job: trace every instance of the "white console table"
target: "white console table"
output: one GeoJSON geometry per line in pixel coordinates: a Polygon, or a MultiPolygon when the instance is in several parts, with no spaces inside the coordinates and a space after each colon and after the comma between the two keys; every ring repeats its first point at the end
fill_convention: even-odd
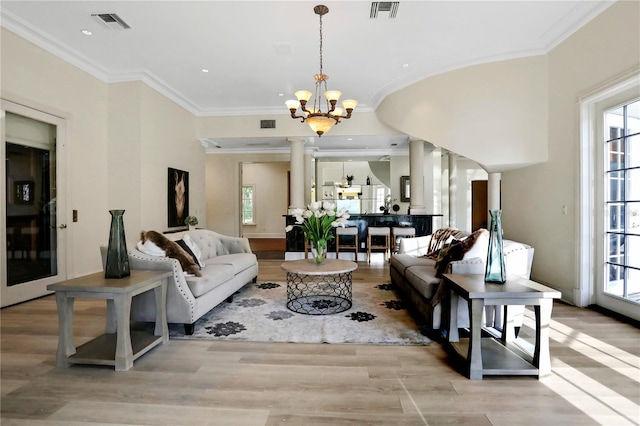
{"type": "Polygon", "coordinates": [[[530,280],[510,275],[504,284],[492,283],[485,283],[483,275],[459,274],[444,274],[444,282],[451,290],[448,336],[448,345],[466,361],[469,378],[475,380],[482,379],[484,375],[534,375],[540,377],[551,373],[549,347],[549,331],[553,300],[561,297],[560,292],[530,280]],[[483,337],[482,319],[484,306],[498,306],[503,304],[507,310],[509,305],[519,305],[534,306],[536,327],[535,334],[535,346],[532,352],[518,344],[513,331],[513,325],[508,323],[509,316],[505,311],[501,337],[497,338],[485,332],[488,337],[483,337]],[[464,339],[460,338],[457,321],[458,297],[462,297],[469,302],[470,336],[464,339]]]}

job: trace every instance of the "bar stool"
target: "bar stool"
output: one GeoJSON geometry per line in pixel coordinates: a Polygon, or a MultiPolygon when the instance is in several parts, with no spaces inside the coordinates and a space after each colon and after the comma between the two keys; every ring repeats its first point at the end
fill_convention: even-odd
{"type": "Polygon", "coordinates": [[[336,231],[336,258],[339,259],[339,252],[341,248],[346,249],[351,249],[355,250],[355,261],[358,261],[358,227],[337,227],[335,231],[336,231]],[[341,243],[341,237],[345,237],[343,236],[347,236],[347,243],[341,243]]]}
{"type": "Polygon", "coordinates": [[[370,262],[371,253],[372,249],[384,249],[384,259],[387,260],[387,254],[390,258],[390,233],[391,229],[388,227],[368,227],[367,244],[367,260],[369,264],[370,262]],[[374,237],[384,237],[384,244],[374,244],[374,237]]]}
{"type": "Polygon", "coordinates": [[[414,227],[393,227],[392,229],[393,253],[397,253],[399,248],[399,238],[414,238],[416,235],[416,231],[414,227]]]}

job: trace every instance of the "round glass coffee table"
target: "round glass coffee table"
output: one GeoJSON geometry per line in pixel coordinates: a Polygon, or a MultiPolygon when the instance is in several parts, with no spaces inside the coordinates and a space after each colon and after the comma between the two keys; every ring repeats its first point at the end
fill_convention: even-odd
{"type": "Polygon", "coordinates": [[[287,261],[281,264],[281,268],[287,272],[287,308],[298,313],[313,315],[324,315],[344,312],[352,307],[352,273],[357,267],[356,263],[349,261],[337,259],[327,259],[321,264],[317,265],[313,259],[305,259],[303,260],[287,261]]]}

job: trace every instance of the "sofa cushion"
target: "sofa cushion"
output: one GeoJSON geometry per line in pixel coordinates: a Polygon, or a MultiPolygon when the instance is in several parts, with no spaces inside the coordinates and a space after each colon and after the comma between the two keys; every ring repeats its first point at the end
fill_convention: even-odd
{"type": "Polygon", "coordinates": [[[394,267],[399,273],[404,274],[407,268],[413,266],[429,266],[434,269],[435,260],[429,258],[423,257],[417,257],[412,255],[406,254],[396,254],[391,257],[390,262],[391,267],[394,267]]]}
{"type": "Polygon", "coordinates": [[[436,292],[441,280],[442,279],[436,277],[436,271],[433,266],[412,266],[405,269],[405,278],[414,288],[418,292],[427,299],[431,299],[436,292]]]}
{"type": "Polygon", "coordinates": [[[202,277],[190,276],[185,277],[186,282],[194,297],[199,297],[221,285],[235,276],[234,267],[230,265],[218,264],[207,264],[202,271],[202,277]]]}
{"type": "Polygon", "coordinates": [[[256,255],[252,253],[235,253],[221,256],[217,256],[206,260],[206,265],[230,265],[235,275],[247,269],[256,265],[257,261],[256,255]]]}

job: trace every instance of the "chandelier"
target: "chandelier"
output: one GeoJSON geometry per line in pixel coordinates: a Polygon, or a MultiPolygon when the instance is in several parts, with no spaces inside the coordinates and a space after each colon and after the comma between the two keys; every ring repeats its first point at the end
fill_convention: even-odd
{"type": "Polygon", "coordinates": [[[314,6],[314,12],[319,16],[320,50],[320,72],[314,76],[315,82],[315,98],[313,103],[313,107],[307,107],[307,103],[314,93],[304,90],[295,92],[296,100],[289,100],[285,102],[290,112],[293,119],[302,118],[301,122],[307,122],[313,131],[320,137],[329,130],[342,119],[349,119],[358,102],[351,99],[342,101],[343,108],[335,107],[342,93],[340,91],[327,89],[327,80],[329,77],[323,73],[323,59],[322,16],[329,12],[328,6],[320,5],[314,6]],[[323,91],[326,99],[325,113],[322,110],[322,106],[321,95],[323,91]],[[295,115],[299,107],[302,111],[302,115],[295,115]],[[342,114],[346,112],[346,116],[342,114]]]}

